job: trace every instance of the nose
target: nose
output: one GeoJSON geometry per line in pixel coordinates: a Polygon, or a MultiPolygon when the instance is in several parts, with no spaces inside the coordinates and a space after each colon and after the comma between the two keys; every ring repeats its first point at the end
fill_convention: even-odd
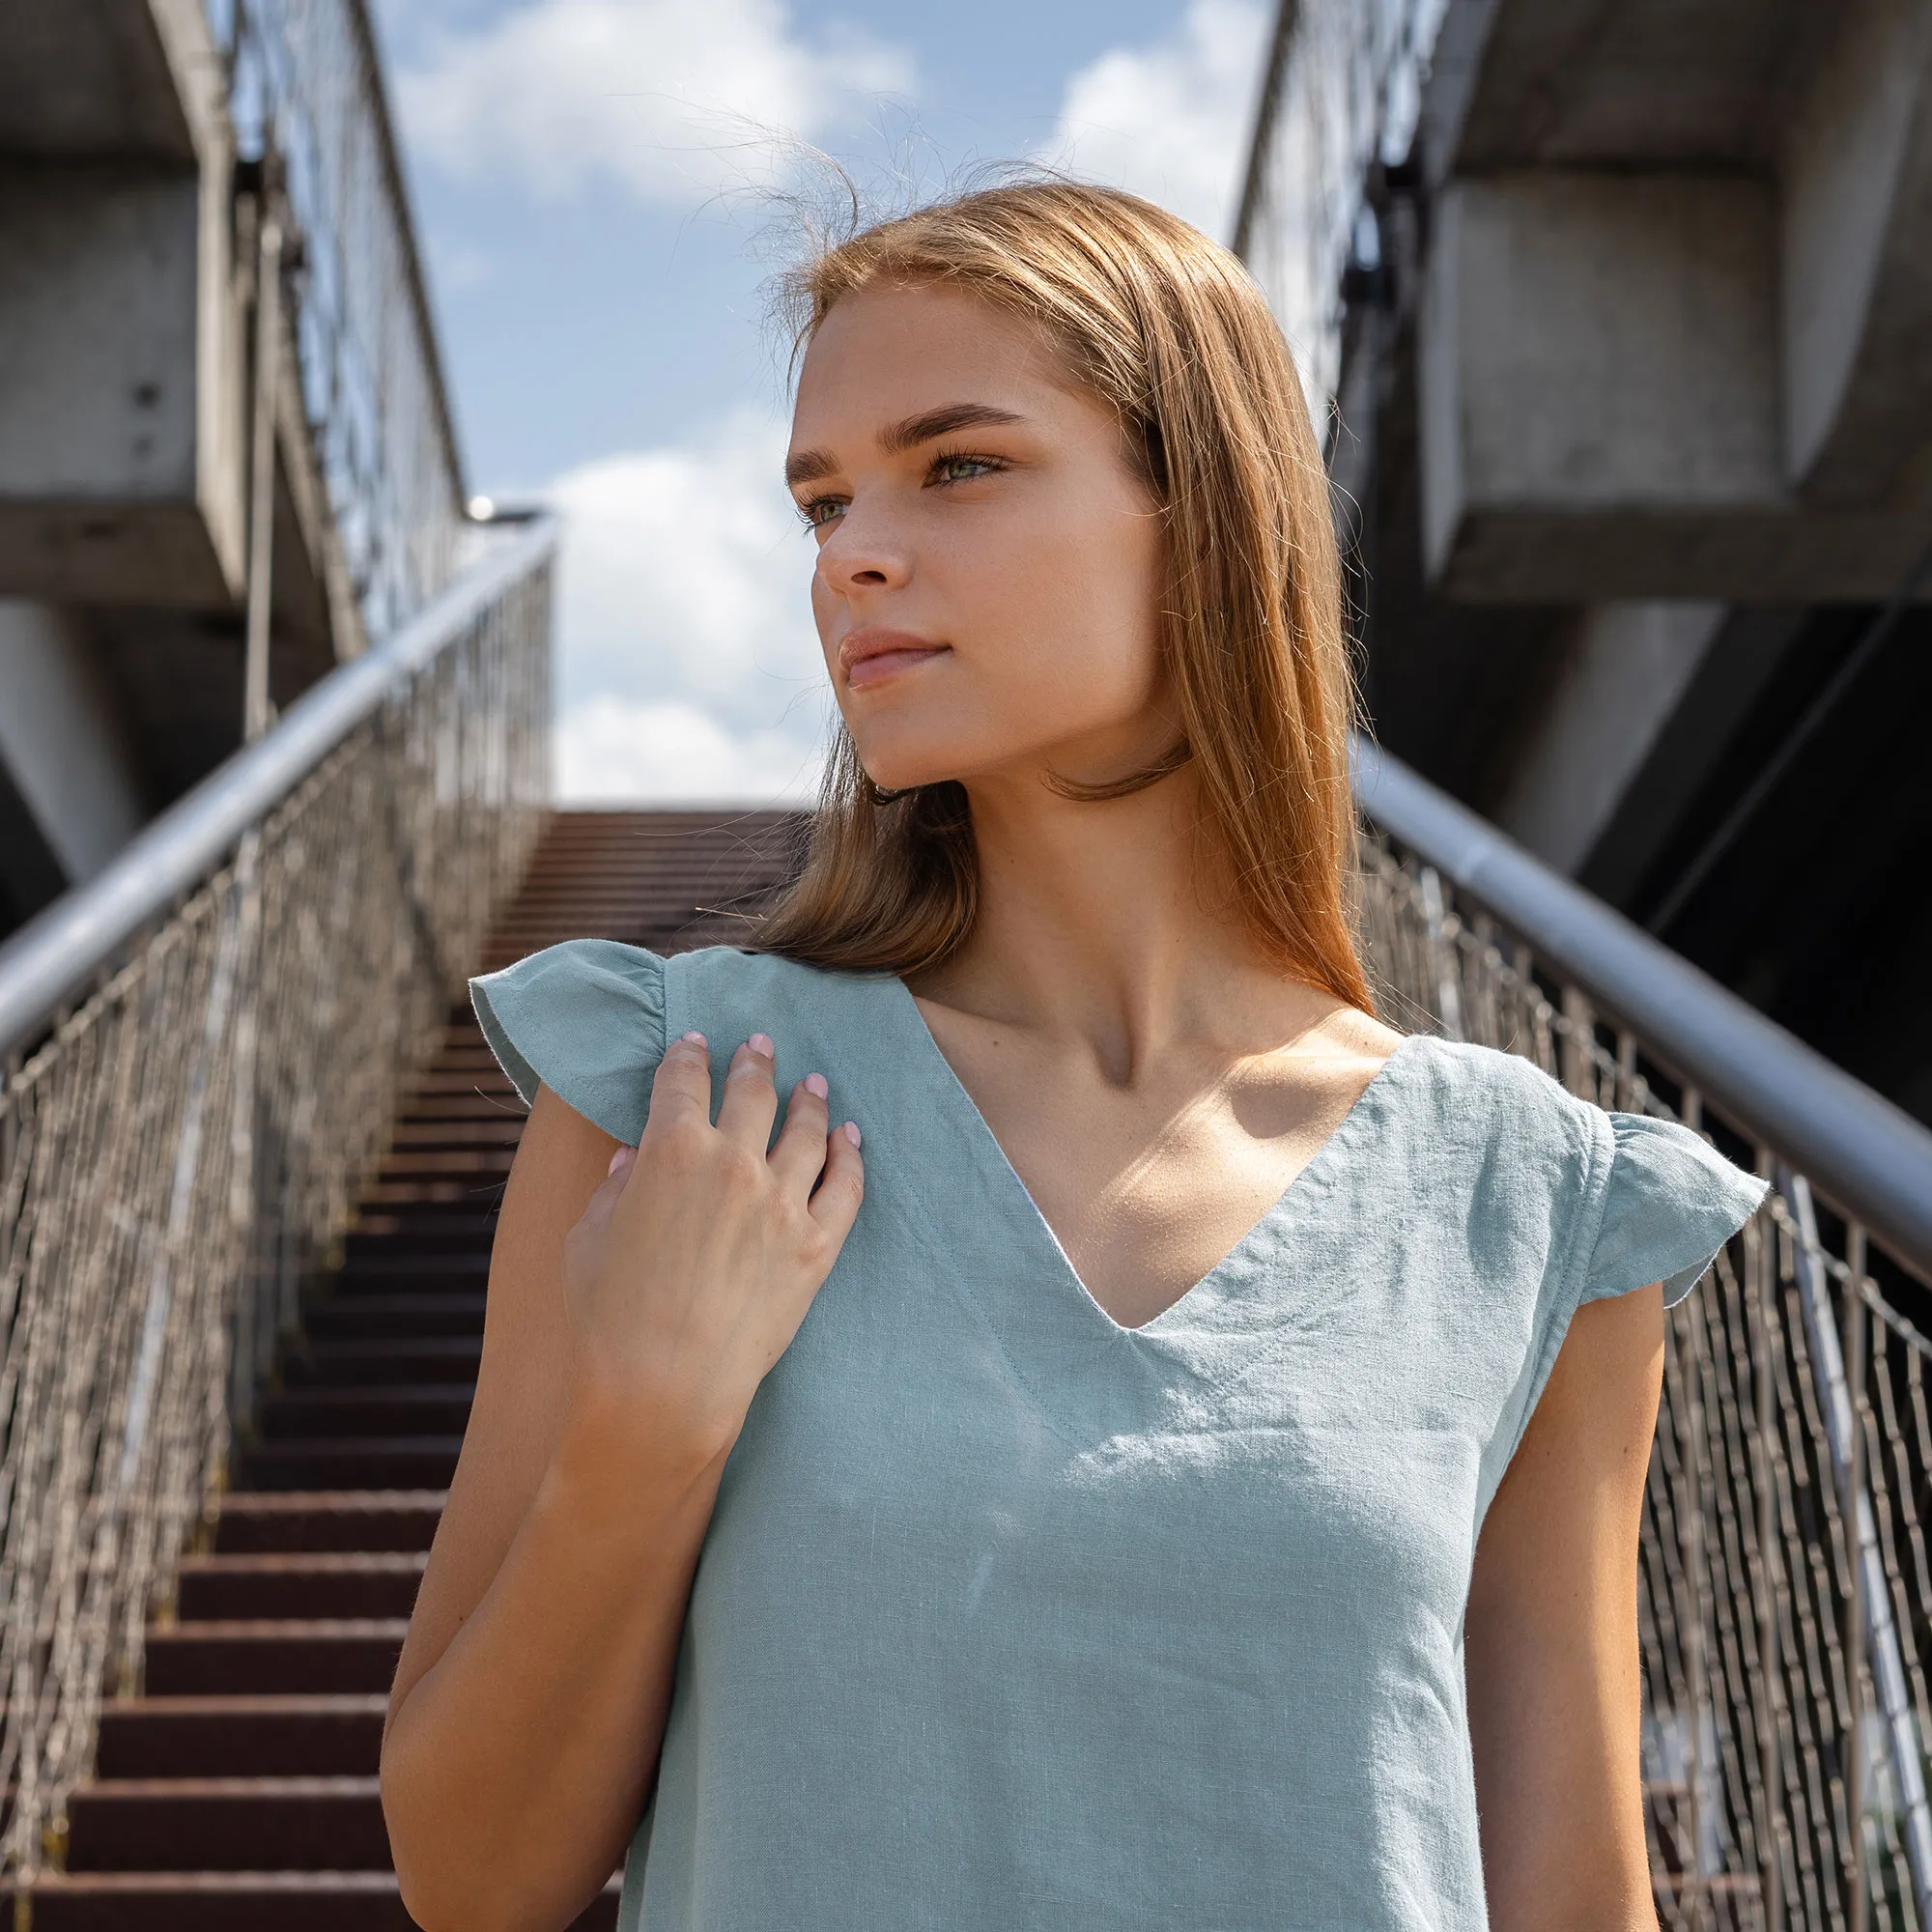
{"type": "Polygon", "coordinates": [[[841,515],[817,554],[816,573],[828,589],[842,598],[904,586],[913,572],[910,548],[876,512],[867,513],[854,502],[841,515]]]}

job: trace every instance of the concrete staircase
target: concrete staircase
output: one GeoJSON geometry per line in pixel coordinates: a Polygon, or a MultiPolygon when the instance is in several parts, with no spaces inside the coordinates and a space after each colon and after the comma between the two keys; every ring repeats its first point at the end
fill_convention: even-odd
{"type": "MultiPolygon", "coordinates": [[[[220,1505],[210,1548],[185,1559],[173,1615],[150,1627],[142,1693],[106,1704],[95,1776],[71,1795],[64,1870],[42,1878],[15,1910],[38,1932],[399,1932],[412,1923],[400,1901],[379,1799],[378,1753],[388,1685],[462,1439],[478,1364],[494,1216],[524,1116],[466,1007],[453,1014],[438,1055],[408,1095],[384,1160],[363,1193],[340,1268],[320,1285],[220,1505]]],[[[734,935],[730,910],[777,884],[789,865],[781,813],[571,813],[551,819],[522,891],[489,942],[486,971],[564,937],[594,933],[672,952],[734,935]]],[[[615,1925],[615,1878],[576,1926],[615,1925]]]]}

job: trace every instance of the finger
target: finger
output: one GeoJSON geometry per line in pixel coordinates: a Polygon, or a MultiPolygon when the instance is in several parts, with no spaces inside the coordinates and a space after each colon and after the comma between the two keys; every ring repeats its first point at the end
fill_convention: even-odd
{"type": "Polygon", "coordinates": [[[710,1122],[710,1059],[708,1046],[701,1033],[691,1032],[668,1044],[653,1077],[648,1126],[675,1124],[695,1120],[708,1126],[710,1122]]]}
{"type": "Polygon", "coordinates": [[[825,1145],[824,1175],[809,1205],[809,1211],[827,1233],[841,1242],[854,1224],[864,1194],[864,1166],[860,1151],[860,1129],[849,1120],[828,1135],[825,1145]]]}
{"type": "Polygon", "coordinates": [[[718,1130],[763,1156],[767,1149],[778,1104],[774,1082],[775,1051],[768,1036],[756,1032],[732,1057],[717,1120],[718,1130]]]}
{"type": "Polygon", "coordinates": [[[794,1086],[788,1099],[784,1125],[770,1154],[771,1167],[781,1185],[801,1199],[809,1195],[825,1160],[828,1121],[827,1083],[823,1075],[813,1072],[794,1086]]]}

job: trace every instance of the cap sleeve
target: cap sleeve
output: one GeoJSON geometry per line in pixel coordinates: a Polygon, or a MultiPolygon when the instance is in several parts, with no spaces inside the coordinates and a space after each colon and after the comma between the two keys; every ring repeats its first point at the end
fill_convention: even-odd
{"type": "Polygon", "coordinates": [[[539,1081],[605,1132],[632,1146],[639,1141],[647,1115],[651,1080],[665,1048],[664,959],[647,950],[609,940],[577,939],[542,950],[498,972],[469,979],[470,999],[487,1042],[526,1103],[533,1103],[539,1081]]]}
{"type": "Polygon", "coordinates": [[[1732,1235],[1747,1222],[1766,1196],[1768,1181],[1741,1171],[1697,1134],[1677,1123],[1628,1113],[1610,1113],[1614,1148],[1602,1217],[1581,1288],[1580,1301],[1611,1297],[1661,1280],[1666,1307],[1689,1293],[1732,1235]]]}

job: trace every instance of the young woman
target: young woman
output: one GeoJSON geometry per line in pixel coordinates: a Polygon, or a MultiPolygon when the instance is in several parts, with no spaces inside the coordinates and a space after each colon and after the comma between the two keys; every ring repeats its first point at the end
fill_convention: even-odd
{"type": "Polygon", "coordinates": [[[969,195],[857,235],[806,270],[790,486],[818,548],[811,601],[843,724],[804,876],[748,949],[677,955],[578,940],[473,982],[481,1023],[532,1109],[501,1208],[476,1404],[394,1686],[382,1779],[405,1903],[428,1932],[564,1927],[628,1852],[620,1924],[655,1932],[1005,1932],[1005,1927],[1613,1930],[1654,1925],[1639,1789],[1635,1558],[1667,1300],[1687,1291],[1763,1191],[1684,1129],[1589,1107],[1519,1057],[1392,1032],[1376,1018],[1349,924],[1348,681],[1325,481],[1285,343],[1240,265],[1183,223],[1127,195],[1046,182],[969,195]]]}

